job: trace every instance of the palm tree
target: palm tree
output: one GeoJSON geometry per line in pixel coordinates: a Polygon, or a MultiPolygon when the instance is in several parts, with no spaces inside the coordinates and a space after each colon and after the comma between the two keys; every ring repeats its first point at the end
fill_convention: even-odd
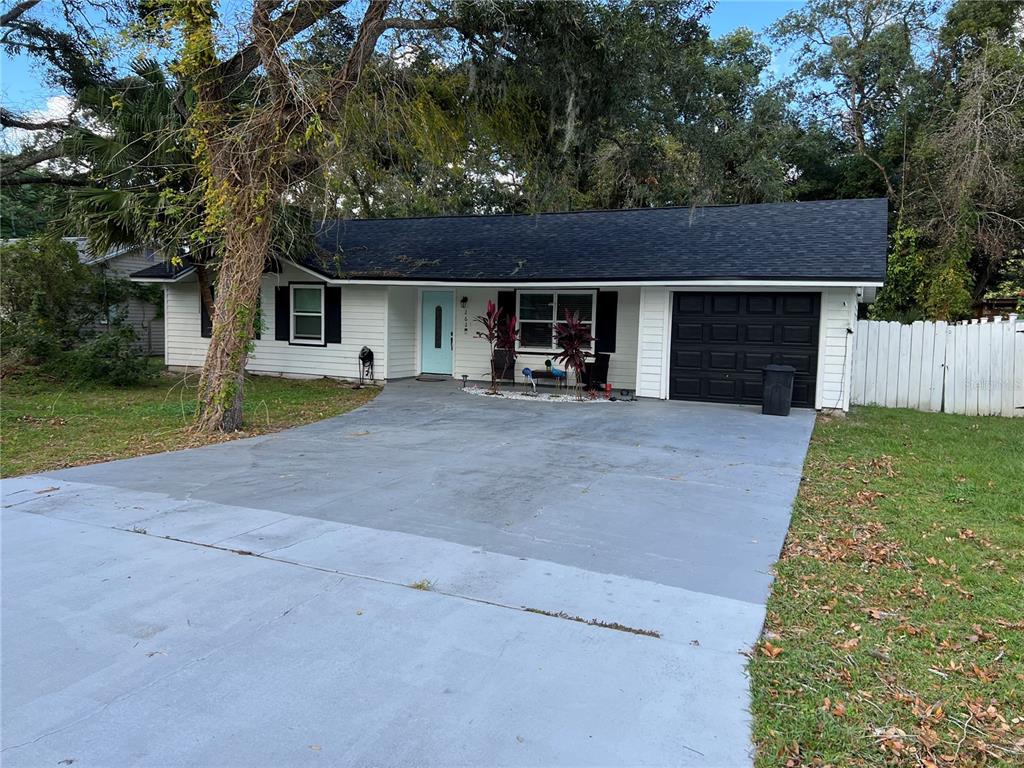
{"type": "Polygon", "coordinates": [[[109,84],[87,86],[78,92],[77,103],[85,118],[82,125],[67,135],[68,153],[85,165],[88,183],[69,189],[63,227],[69,232],[86,236],[94,253],[103,253],[115,247],[149,247],[172,263],[187,258],[196,268],[202,300],[212,318],[213,304],[208,268],[212,266],[215,243],[197,244],[193,238],[204,222],[204,207],[193,156],[193,146],[185,129],[190,94],[169,79],[157,61],[138,61],[131,75],[109,84]]]}

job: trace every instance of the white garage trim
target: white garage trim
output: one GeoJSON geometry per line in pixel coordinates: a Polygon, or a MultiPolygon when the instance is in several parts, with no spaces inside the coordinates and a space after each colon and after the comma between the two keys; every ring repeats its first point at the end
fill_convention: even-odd
{"type": "MultiPolygon", "coordinates": [[[[849,410],[850,384],[852,373],[852,347],[857,307],[857,289],[851,286],[826,288],[787,286],[787,292],[820,292],[819,341],[815,391],[815,408],[849,410]]],[[[662,399],[669,399],[671,344],[672,294],[679,291],[709,292],[709,285],[702,285],[670,290],[666,287],[648,286],[641,288],[637,359],[636,392],[638,396],[662,399]]],[[[740,286],[728,286],[728,292],[779,292],[780,284],[747,284],[740,286]]]]}

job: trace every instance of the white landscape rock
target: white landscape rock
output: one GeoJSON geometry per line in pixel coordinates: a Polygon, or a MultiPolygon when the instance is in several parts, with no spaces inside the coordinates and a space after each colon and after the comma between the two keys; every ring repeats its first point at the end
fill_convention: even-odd
{"type": "Polygon", "coordinates": [[[622,400],[609,400],[601,396],[594,398],[585,393],[582,400],[578,399],[573,390],[561,390],[558,394],[546,393],[536,393],[532,391],[500,391],[496,394],[492,394],[488,388],[473,386],[469,386],[461,390],[467,393],[486,397],[528,401],[574,403],[601,403],[626,402],[622,400]]]}

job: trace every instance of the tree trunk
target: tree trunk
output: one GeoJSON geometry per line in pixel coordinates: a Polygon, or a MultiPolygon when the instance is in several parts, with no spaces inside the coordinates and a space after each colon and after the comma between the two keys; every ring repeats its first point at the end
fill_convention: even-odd
{"type": "Polygon", "coordinates": [[[271,211],[269,206],[250,205],[235,206],[235,214],[226,221],[224,246],[218,278],[211,339],[199,386],[196,430],[201,432],[234,431],[242,427],[244,371],[253,335],[263,269],[271,238],[271,211]]]}
{"type": "Polygon", "coordinates": [[[202,304],[210,318],[213,318],[215,311],[215,306],[211,289],[209,271],[205,263],[195,263],[198,285],[202,304]]]}

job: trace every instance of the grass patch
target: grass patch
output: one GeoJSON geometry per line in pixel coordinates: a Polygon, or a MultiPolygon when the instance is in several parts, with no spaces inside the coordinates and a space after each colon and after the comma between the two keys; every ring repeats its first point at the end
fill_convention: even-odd
{"type": "Polygon", "coordinates": [[[190,447],[270,432],[341,414],[369,401],[380,391],[373,387],[355,390],[350,385],[328,379],[302,380],[256,376],[247,378],[245,404],[245,429],[228,435],[196,436],[187,432],[195,412],[195,377],[166,374],[153,384],[124,388],[101,385],[71,386],[33,372],[3,380],[0,404],[0,476],[6,477],[190,447]]]}
{"type": "Polygon", "coordinates": [[[970,417],[862,407],[845,419],[819,418],[810,447],[792,523],[769,602],[765,635],[751,662],[757,766],[976,766],[986,764],[1024,765],[1024,420],[970,417]]]}

